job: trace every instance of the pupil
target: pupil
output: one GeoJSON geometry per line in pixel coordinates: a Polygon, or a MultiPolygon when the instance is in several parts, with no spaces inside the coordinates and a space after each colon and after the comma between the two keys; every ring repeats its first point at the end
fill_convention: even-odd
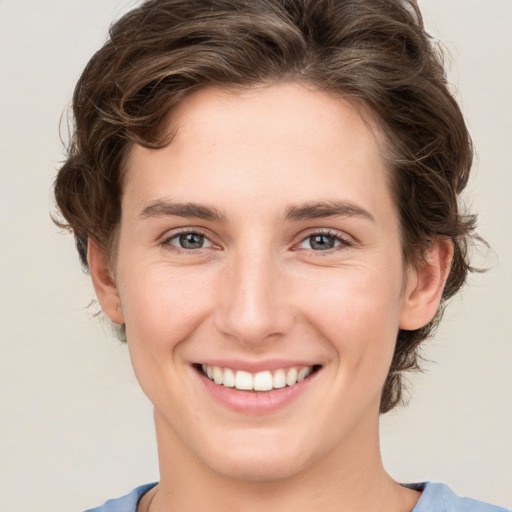
{"type": "Polygon", "coordinates": [[[204,236],[200,234],[196,233],[186,233],[179,236],[180,245],[184,248],[189,249],[194,249],[201,248],[204,240],[204,236]]]}
{"type": "Polygon", "coordinates": [[[332,236],[322,235],[314,235],[311,240],[311,248],[319,250],[326,250],[330,249],[334,247],[334,239],[332,236]]]}

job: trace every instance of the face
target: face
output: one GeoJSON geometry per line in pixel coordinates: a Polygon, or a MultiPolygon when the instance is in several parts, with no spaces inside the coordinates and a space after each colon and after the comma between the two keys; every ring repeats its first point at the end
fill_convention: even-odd
{"type": "Polygon", "coordinates": [[[362,454],[367,446],[376,446],[380,394],[389,367],[399,326],[408,322],[410,311],[408,299],[417,283],[415,271],[406,270],[402,260],[397,214],[389,189],[389,178],[376,138],[351,103],[296,84],[284,84],[235,92],[207,88],[191,95],[172,112],[172,122],[178,133],[170,145],[158,151],[134,147],[126,167],[114,289],[120,300],[119,308],[104,308],[114,321],[125,322],[130,353],[137,379],[154,405],[158,436],[196,463],[222,474],[251,479],[273,479],[292,475],[352,451],[362,454]]]}

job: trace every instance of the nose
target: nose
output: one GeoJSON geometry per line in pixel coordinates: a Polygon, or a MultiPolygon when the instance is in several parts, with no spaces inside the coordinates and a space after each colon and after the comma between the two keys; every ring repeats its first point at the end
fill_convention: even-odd
{"type": "Polygon", "coordinates": [[[268,341],[284,336],[292,328],[294,315],[290,302],[290,297],[286,293],[285,280],[276,258],[269,254],[253,254],[238,257],[234,256],[224,272],[219,285],[217,306],[215,316],[217,329],[225,335],[235,339],[241,344],[249,346],[258,346],[268,341]]]}

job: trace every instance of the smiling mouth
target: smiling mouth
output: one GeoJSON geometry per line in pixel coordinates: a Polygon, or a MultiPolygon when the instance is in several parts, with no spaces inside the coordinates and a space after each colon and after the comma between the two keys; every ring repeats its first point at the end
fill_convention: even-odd
{"type": "Polygon", "coordinates": [[[241,370],[237,370],[204,364],[202,365],[194,365],[196,369],[213,382],[218,385],[239,390],[263,392],[287,387],[291,387],[300,382],[301,382],[320,369],[320,365],[302,366],[279,369],[271,371],[270,370],[253,373],[241,370]]]}

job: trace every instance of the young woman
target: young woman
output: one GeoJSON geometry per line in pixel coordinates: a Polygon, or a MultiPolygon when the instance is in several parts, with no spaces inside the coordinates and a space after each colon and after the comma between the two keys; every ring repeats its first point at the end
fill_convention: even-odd
{"type": "Polygon", "coordinates": [[[126,15],[112,27],[110,39],[89,62],[77,86],[74,98],[75,133],[67,160],[58,175],[54,192],[61,212],[74,233],[82,262],[90,272],[101,308],[127,342],[137,379],[153,404],[160,465],[160,482],[135,489],[129,496],[108,502],[96,511],[310,511],[430,511],[445,510],[498,511],[503,509],[455,496],[446,485],[428,483],[399,485],[384,470],[379,449],[378,418],[401,401],[402,372],[417,367],[417,349],[435,327],[444,301],[459,291],[470,268],[466,248],[473,233],[475,218],[460,214],[456,198],[467,183],[473,153],[460,109],[447,90],[443,68],[426,35],[416,3],[386,0],[151,0],[126,15]]]}

